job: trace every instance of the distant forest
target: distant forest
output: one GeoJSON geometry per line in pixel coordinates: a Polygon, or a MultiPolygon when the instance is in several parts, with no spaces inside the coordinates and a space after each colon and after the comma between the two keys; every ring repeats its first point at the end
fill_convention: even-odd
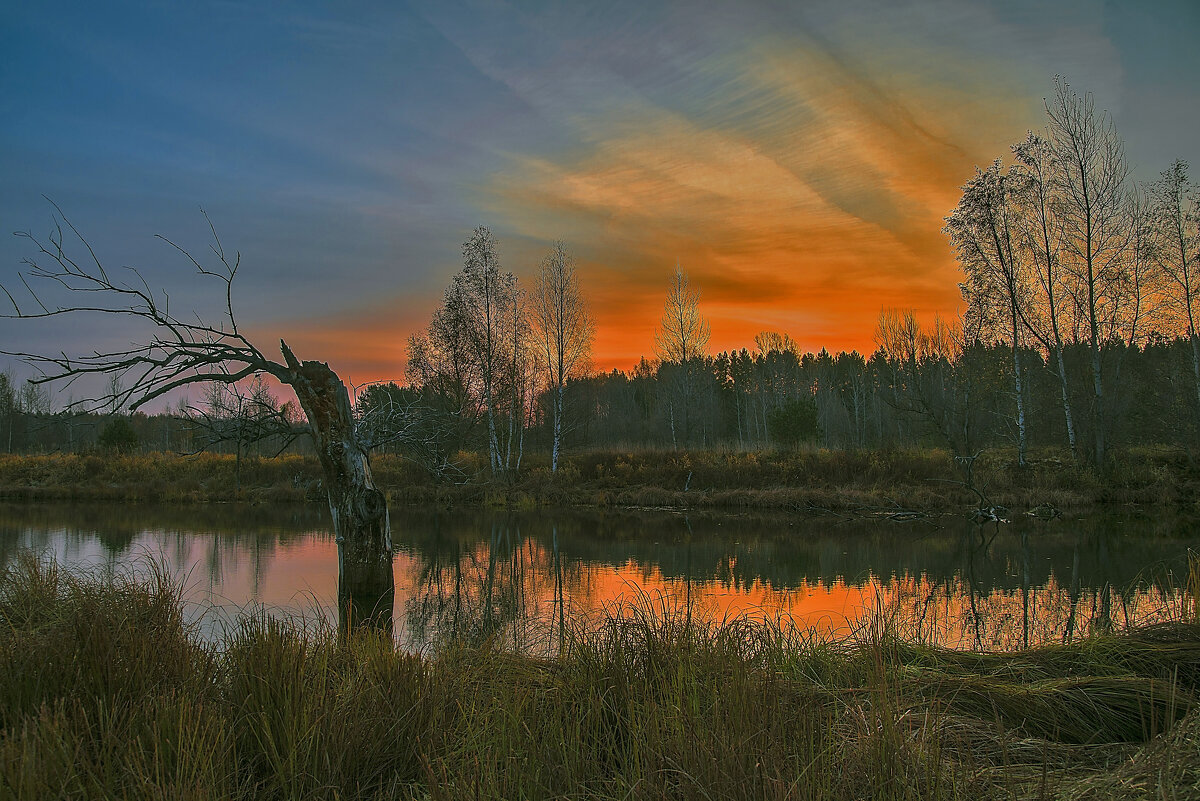
{"type": "MultiPolygon", "coordinates": [[[[711,355],[701,293],[678,264],[669,285],[652,356],[630,370],[596,374],[588,367],[594,326],[571,254],[561,242],[553,246],[528,289],[500,266],[498,243],[487,228],[477,228],[463,247],[463,264],[426,328],[409,339],[407,382],[366,386],[355,390],[355,414],[366,431],[377,421],[405,421],[407,435],[377,437],[437,472],[453,471],[463,452],[486,454],[493,475],[518,470],[529,453],[546,454],[556,470],[562,449],[717,448],[944,448],[957,455],[1008,447],[1022,464],[1032,448],[1056,448],[1086,462],[1105,463],[1114,448],[1168,444],[1194,451],[1200,442],[1200,339],[1197,330],[1200,252],[1200,197],[1183,161],[1175,161],[1153,183],[1135,183],[1110,117],[1060,79],[1046,105],[1046,127],[1012,146],[1008,162],[999,159],[970,178],[943,228],[961,266],[964,309],[958,319],[921,324],[912,310],[882,309],[872,353],[802,353],[787,333],[762,332],[748,348],[711,355]]],[[[295,437],[302,421],[294,403],[282,403],[263,380],[213,388],[201,402],[158,415],[52,411],[46,392],[0,375],[0,447],[11,452],[216,449],[259,456],[307,447],[295,437]]]]}
{"type": "MultiPolygon", "coordinates": [[[[686,401],[680,396],[680,365],[644,360],[630,372],[619,371],[571,380],[566,390],[567,442],[571,448],[665,448],[730,447],[752,449],[790,447],[805,444],[836,449],[942,447],[960,455],[994,447],[1016,448],[1012,353],[1006,343],[974,344],[960,352],[940,353],[923,346],[912,359],[898,358],[880,349],[867,359],[856,353],[800,354],[793,350],[745,351],[698,357],[692,367],[694,387],[686,401]]],[[[1114,378],[1108,417],[1108,441],[1118,447],[1161,444],[1195,447],[1197,402],[1192,384],[1191,343],[1184,336],[1136,345],[1106,344],[1102,351],[1105,369],[1114,378]]],[[[176,413],[132,416],[30,409],[9,394],[0,396],[0,447],[10,452],[113,450],[236,451],[238,419],[232,415],[218,438],[194,416],[176,413]]],[[[1057,370],[1038,349],[1028,348],[1020,351],[1029,446],[1067,446],[1057,370]]],[[[1083,400],[1079,437],[1090,439],[1090,350],[1084,342],[1064,348],[1071,395],[1083,400]]],[[[486,429],[480,415],[447,415],[446,451],[486,450],[486,429]]],[[[542,391],[524,427],[524,452],[548,452],[552,444],[548,393],[542,391]]],[[[241,445],[247,455],[274,455],[287,443],[281,434],[264,440],[248,431],[241,445]]],[[[387,392],[406,402],[422,392],[390,385],[368,393],[367,399],[387,392]]],[[[305,440],[296,440],[289,450],[306,450],[305,440]]]]}

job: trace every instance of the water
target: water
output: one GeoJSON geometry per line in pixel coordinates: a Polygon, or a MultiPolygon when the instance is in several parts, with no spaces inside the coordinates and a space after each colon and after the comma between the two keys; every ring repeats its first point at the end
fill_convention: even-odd
{"type": "MultiPolygon", "coordinates": [[[[1179,615],[1189,548],[1200,551],[1200,532],[1186,520],[1091,515],[1081,520],[1042,521],[1020,516],[1008,524],[979,527],[956,517],[906,523],[769,515],[684,514],[664,511],[540,510],[524,512],[392,510],[396,578],[395,632],[402,647],[426,648],[444,636],[499,637],[519,647],[548,651],[564,626],[581,624],[633,604],[706,621],[749,615],[841,635],[884,619],[903,635],[964,647],[1017,647],[1075,636],[1093,627],[1147,622],[1179,615]]],[[[319,507],[207,506],[203,507],[0,505],[0,566],[26,548],[69,566],[108,574],[164,568],[182,588],[188,615],[202,636],[217,641],[242,617],[264,612],[336,621],[337,559],[326,511],[319,507]]]]}

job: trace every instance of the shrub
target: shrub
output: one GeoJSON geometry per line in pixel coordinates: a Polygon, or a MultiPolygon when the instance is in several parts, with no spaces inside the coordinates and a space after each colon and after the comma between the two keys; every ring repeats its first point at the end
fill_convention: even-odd
{"type": "Polygon", "coordinates": [[[107,423],[97,439],[98,446],[101,450],[112,453],[129,454],[133,452],[138,448],[139,442],[137,435],[127,418],[118,416],[107,423]]]}
{"type": "Polygon", "coordinates": [[[815,399],[811,397],[802,397],[791,400],[769,413],[767,422],[772,438],[782,447],[793,448],[804,442],[814,441],[819,434],[818,415],[815,399]]]}

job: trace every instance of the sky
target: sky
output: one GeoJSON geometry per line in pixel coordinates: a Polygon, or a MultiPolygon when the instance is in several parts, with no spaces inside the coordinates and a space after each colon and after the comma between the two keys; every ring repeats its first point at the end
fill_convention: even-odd
{"type": "MultiPolygon", "coordinates": [[[[190,266],[159,234],[200,256],[210,253],[210,219],[225,249],[242,255],[233,298],[242,325],[266,351],[282,336],[300,357],[322,360],[353,382],[404,377],[407,337],[424,327],[461,262],[461,246],[477,225],[488,225],[499,240],[502,266],[528,282],[555,239],[573,252],[597,327],[593,358],[596,369],[628,368],[653,352],[654,332],[676,262],[703,291],[699,310],[711,322],[710,352],[751,346],[759,330],[787,331],[804,350],[874,350],[874,324],[882,307],[913,308],[922,319],[956,314],[958,272],[941,225],[966,179],[1045,121],[1043,103],[1058,73],[1112,113],[1138,180],[1152,180],[1177,157],[1199,165],[1200,3],[985,0],[619,3],[285,2],[0,2],[0,230],[48,235],[56,203],[110,268],[130,266],[204,317],[219,311],[220,287],[190,275],[190,266]]],[[[74,353],[139,340],[125,320],[60,320],[52,325],[0,320],[0,349],[74,353]]],[[[19,295],[22,260],[35,255],[27,238],[0,236],[0,283],[19,295]]]]}

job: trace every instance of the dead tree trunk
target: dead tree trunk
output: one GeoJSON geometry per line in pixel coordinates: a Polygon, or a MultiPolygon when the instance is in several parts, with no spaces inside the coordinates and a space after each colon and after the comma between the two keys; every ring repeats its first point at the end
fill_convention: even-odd
{"type": "MultiPolygon", "coordinates": [[[[391,630],[394,598],[390,525],[385,495],[374,486],[369,461],[370,448],[384,441],[396,441],[412,433],[411,420],[399,419],[381,424],[388,437],[381,441],[358,425],[346,386],[325,362],[298,360],[284,341],[279,342],[286,365],[270,359],[240,332],[234,311],[232,285],[241,257],[224,251],[214,229],[212,251],[220,265],[206,267],[171,240],[164,240],[187,258],[200,276],[220,282],[225,307],[219,323],[174,316],[166,292],[153,290],[135,269],[132,283],[114,284],[89,243],[61,216],[46,241],[22,233],[36,248],[27,277],[56,293],[77,293],[87,301],[73,305],[44,304],[24,274],[19,277],[28,295],[23,305],[6,289],[0,288],[14,309],[0,319],[43,319],[101,314],[139,321],[153,330],[147,340],[109,351],[96,350],[78,357],[0,351],[23,359],[42,374],[34,382],[72,381],[81,376],[110,376],[109,394],[75,403],[69,408],[136,408],[196,383],[230,387],[265,373],[293,389],[304,412],[322,469],[338,549],[340,622],[344,628],[367,626],[391,630]],[[79,261],[67,254],[64,235],[75,237],[90,257],[79,261]],[[124,387],[120,380],[123,375],[135,379],[124,387]]],[[[292,424],[278,410],[261,408],[277,426],[254,427],[257,435],[293,434],[292,424]]],[[[238,448],[244,447],[244,427],[237,430],[238,448]]]]}
{"type": "Polygon", "coordinates": [[[339,608],[342,627],[371,626],[391,629],[394,592],[390,523],[385,495],[374,486],[367,449],[357,439],[348,391],[337,375],[326,363],[314,361],[299,362],[285,343],[281,342],[281,350],[295,378],[290,383],[308,419],[316,451],[322,467],[338,551],[339,573],[339,608]]]}

